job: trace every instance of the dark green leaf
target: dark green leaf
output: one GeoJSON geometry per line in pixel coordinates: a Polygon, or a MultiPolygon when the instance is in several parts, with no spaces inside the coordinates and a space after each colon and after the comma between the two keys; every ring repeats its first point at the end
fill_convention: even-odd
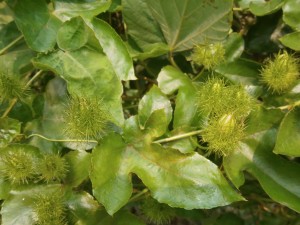
{"type": "Polygon", "coordinates": [[[293,110],[288,112],[285,116],[279,128],[277,138],[276,145],[274,151],[274,153],[279,154],[298,157],[300,156],[300,148],[299,150],[300,142],[300,126],[298,122],[300,117],[300,111],[297,107],[293,110]]]}
{"type": "MultiPolygon", "coordinates": [[[[21,34],[16,25],[14,22],[10,22],[10,23],[4,25],[0,25],[0,49],[2,49],[8,45],[9,44],[16,39],[21,36],[21,34]]],[[[1,19],[1,15],[0,13],[0,17],[1,19]]]]}
{"type": "Polygon", "coordinates": [[[181,51],[191,49],[195,44],[208,42],[211,41],[222,41],[226,36],[230,28],[232,1],[228,0],[228,1],[219,0],[215,1],[204,1],[186,0],[188,1],[174,0],[160,1],[154,2],[150,0],[141,0],[137,1],[133,0],[123,1],[124,9],[124,18],[128,28],[128,32],[137,43],[139,47],[146,51],[151,50],[153,44],[160,43],[167,43],[170,51],[181,51]]]}
{"type": "Polygon", "coordinates": [[[120,37],[109,24],[99,19],[94,18],[91,22],[88,22],[88,26],[95,32],[95,35],[103,49],[103,50],[111,64],[116,74],[120,80],[132,80],[136,79],[134,74],[133,63],[131,58],[125,45],[120,37]]]}
{"type": "Polygon", "coordinates": [[[111,0],[53,0],[54,4],[54,14],[63,21],[69,20],[71,18],[78,16],[80,16],[86,19],[91,19],[95,16],[101,13],[106,11],[110,6],[111,2],[111,0]]]}
{"type": "Polygon", "coordinates": [[[242,36],[240,34],[236,33],[231,33],[228,38],[224,44],[225,50],[225,60],[228,62],[233,61],[241,56],[244,50],[244,40],[242,36]]]}
{"type": "Polygon", "coordinates": [[[85,24],[85,23],[81,17],[75,17],[70,20],[65,22],[58,31],[57,38],[57,42],[59,47],[64,50],[67,51],[77,50],[78,49],[85,45],[88,40],[88,29],[85,24]]]}
{"type": "Polygon", "coordinates": [[[286,35],[280,38],[281,43],[288,47],[294,50],[299,51],[300,51],[300,41],[299,43],[300,35],[300,31],[296,31],[298,32],[294,32],[286,35]]]}
{"type": "Polygon", "coordinates": [[[165,203],[173,207],[178,207],[187,209],[200,208],[211,208],[223,205],[229,204],[234,201],[243,200],[230,186],[215,165],[207,159],[196,153],[188,155],[184,155],[173,149],[165,149],[157,144],[147,144],[147,140],[134,144],[125,144],[121,136],[113,134],[103,140],[102,145],[95,148],[92,154],[92,164],[91,177],[95,197],[104,205],[109,214],[113,214],[128,202],[132,192],[131,173],[135,173],[152,192],[152,196],[160,202],[165,203]]]}
{"type": "Polygon", "coordinates": [[[260,83],[260,73],[261,65],[255,62],[256,61],[251,61],[246,59],[240,58],[241,59],[236,59],[235,61],[224,64],[221,65],[216,68],[216,72],[217,72],[223,75],[228,79],[235,83],[238,83],[246,85],[253,85],[258,86],[260,83]]]}
{"type": "Polygon", "coordinates": [[[103,225],[128,225],[126,224],[135,225],[146,225],[144,222],[135,215],[127,211],[123,210],[115,214],[113,217],[109,216],[108,216],[101,221],[103,225]]]}
{"type": "Polygon", "coordinates": [[[61,25],[61,21],[53,15],[51,13],[48,8],[45,0],[41,0],[37,1],[33,0],[7,0],[7,2],[14,13],[14,18],[17,25],[23,34],[27,43],[29,47],[36,51],[41,52],[46,52],[53,49],[56,42],[56,37],[57,31],[61,25]]]}

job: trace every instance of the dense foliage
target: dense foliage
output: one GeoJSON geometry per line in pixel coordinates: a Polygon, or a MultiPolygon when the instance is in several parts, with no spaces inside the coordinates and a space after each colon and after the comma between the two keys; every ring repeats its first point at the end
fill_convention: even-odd
{"type": "Polygon", "coordinates": [[[99,0],[0,0],[0,178],[1,225],[95,225],[198,224],[209,225],[300,224],[300,166],[299,162],[300,150],[300,58],[300,0],[294,0],[99,0]]]}

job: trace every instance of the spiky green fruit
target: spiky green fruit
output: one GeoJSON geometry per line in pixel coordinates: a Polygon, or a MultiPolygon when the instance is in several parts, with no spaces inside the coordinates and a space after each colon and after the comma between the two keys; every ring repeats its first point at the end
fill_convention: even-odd
{"type": "Polygon", "coordinates": [[[232,152],[238,148],[240,142],[244,136],[244,124],[240,121],[236,120],[232,114],[226,114],[219,118],[211,119],[207,126],[204,130],[202,134],[202,138],[204,142],[208,142],[209,148],[209,153],[214,153],[219,156],[224,156],[228,155],[232,152]]]}
{"type": "Polygon", "coordinates": [[[62,181],[66,176],[68,171],[68,167],[67,163],[65,159],[56,154],[48,154],[43,156],[43,158],[39,161],[38,170],[40,173],[40,179],[48,183],[51,182],[57,181],[58,182],[62,181]]]}
{"type": "Polygon", "coordinates": [[[261,72],[262,81],[272,92],[277,93],[283,93],[289,91],[294,85],[299,76],[299,67],[298,62],[300,61],[293,56],[289,54],[285,51],[277,54],[273,60],[269,59],[266,61],[261,72]]]}
{"type": "Polygon", "coordinates": [[[14,76],[9,76],[6,74],[2,74],[4,73],[0,74],[0,99],[1,101],[13,99],[13,98],[22,99],[26,96],[26,89],[24,84],[21,80],[14,76]]]}
{"type": "Polygon", "coordinates": [[[75,139],[88,139],[86,140],[94,139],[98,140],[104,135],[108,126],[108,123],[111,117],[107,108],[102,100],[98,98],[90,98],[78,96],[73,96],[68,104],[64,115],[65,121],[65,131],[68,136],[75,139]]]}
{"type": "Polygon", "coordinates": [[[174,209],[169,206],[168,205],[157,202],[156,200],[150,197],[148,197],[143,203],[142,207],[142,211],[146,218],[149,222],[158,225],[162,225],[169,224],[174,216],[175,216],[175,212],[174,209]]]}
{"type": "Polygon", "coordinates": [[[59,192],[53,192],[51,193],[43,193],[37,194],[34,198],[34,202],[33,209],[34,215],[35,225],[67,225],[65,215],[66,208],[63,201],[63,197],[61,193],[59,192]]]}
{"type": "Polygon", "coordinates": [[[3,154],[0,159],[1,167],[1,176],[13,184],[21,184],[28,183],[36,174],[36,168],[34,158],[32,154],[21,148],[17,150],[13,151],[9,151],[3,154]]]}
{"type": "Polygon", "coordinates": [[[199,65],[203,65],[205,68],[210,70],[217,66],[223,62],[225,58],[225,49],[222,43],[213,43],[215,44],[202,45],[198,45],[194,47],[193,53],[191,57],[192,61],[199,65]]]}
{"type": "Polygon", "coordinates": [[[255,105],[253,98],[246,92],[242,86],[238,85],[230,85],[226,83],[223,79],[219,78],[210,78],[207,82],[203,83],[200,87],[197,94],[198,95],[197,102],[198,108],[201,113],[209,115],[215,117],[219,117],[225,114],[233,114],[237,119],[244,118],[249,114],[255,105]]]}

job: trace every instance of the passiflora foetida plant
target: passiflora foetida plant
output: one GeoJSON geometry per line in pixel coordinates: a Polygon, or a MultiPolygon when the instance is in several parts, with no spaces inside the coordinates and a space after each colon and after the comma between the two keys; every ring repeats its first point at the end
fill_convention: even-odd
{"type": "Polygon", "coordinates": [[[271,1],[227,0],[151,0],[5,0],[0,2],[0,183],[1,225],[164,225],[192,225],[197,224],[210,225],[299,224],[300,200],[300,147],[300,83],[299,50],[300,9],[298,0],[271,1]]]}

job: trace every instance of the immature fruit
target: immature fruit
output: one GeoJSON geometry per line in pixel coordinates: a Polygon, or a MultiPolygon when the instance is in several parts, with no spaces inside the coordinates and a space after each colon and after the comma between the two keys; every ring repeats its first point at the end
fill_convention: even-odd
{"type": "Polygon", "coordinates": [[[261,72],[262,80],[262,82],[266,84],[271,91],[278,93],[282,93],[286,92],[292,88],[294,86],[297,79],[299,75],[299,71],[298,60],[293,56],[284,51],[284,52],[280,53],[276,55],[274,60],[268,59],[265,64],[261,72]]]}
{"type": "Polygon", "coordinates": [[[66,134],[72,138],[79,139],[98,139],[102,137],[106,130],[110,119],[110,115],[102,100],[97,98],[90,98],[75,96],[71,98],[70,102],[67,107],[64,115],[66,128],[66,134]]]}
{"type": "Polygon", "coordinates": [[[21,80],[14,76],[9,76],[5,74],[1,73],[3,74],[0,74],[0,99],[1,101],[8,100],[15,98],[20,99],[24,98],[26,94],[25,87],[25,86],[21,80]]]}
{"type": "Polygon", "coordinates": [[[206,69],[212,69],[223,62],[225,58],[225,50],[224,46],[220,43],[213,43],[215,44],[202,45],[198,45],[194,47],[193,53],[191,57],[192,61],[199,65],[203,65],[206,69]]]}
{"type": "Polygon", "coordinates": [[[209,123],[203,132],[202,136],[203,142],[208,142],[209,148],[210,153],[214,153],[219,156],[226,156],[232,152],[238,147],[239,143],[244,136],[244,125],[242,122],[238,121],[234,118],[233,114],[226,114],[219,118],[211,119],[209,123]]]}
{"type": "Polygon", "coordinates": [[[242,86],[238,85],[228,85],[223,79],[217,78],[210,78],[207,82],[203,83],[198,92],[198,102],[197,102],[199,110],[201,113],[210,115],[214,117],[219,117],[225,114],[233,114],[237,119],[244,118],[250,113],[252,109],[255,104],[251,96],[246,92],[242,86]]]}
{"type": "Polygon", "coordinates": [[[34,177],[36,173],[36,169],[33,155],[29,153],[27,153],[25,149],[20,149],[13,151],[9,151],[3,154],[0,159],[1,169],[1,176],[9,181],[13,184],[22,184],[27,183],[34,177]]]}
{"type": "Polygon", "coordinates": [[[36,195],[34,199],[34,203],[33,208],[34,215],[35,225],[67,225],[65,217],[65,206],[63,200],[62,201],[63,197],[59,192],[52,192],[54,193],[40,194],[36,195]]]}
{"type": "Polygon", "coordinates": [[[146,218],[149,222],[154,224],[159,225],[169,224],[171,221],[171,220],[175,215],[174,209],[169,206],[168,205],[157,202],[156,200],[150,197],[144,201],[144,202],[142,206],[142,211],[146,218]]]}
{"type": "Polygon", "coordinates": [[[43,159],[41,159],[39,163],[38,170],[40,173],[40,179],[43,180],[48,183],[51,182],[57,181],[58,182],[62,181],[66,176],[68,170],[67,169],[68,167],[65,159],[56,154],[47,154],[49,155],[44,155],[43,159]]]}

